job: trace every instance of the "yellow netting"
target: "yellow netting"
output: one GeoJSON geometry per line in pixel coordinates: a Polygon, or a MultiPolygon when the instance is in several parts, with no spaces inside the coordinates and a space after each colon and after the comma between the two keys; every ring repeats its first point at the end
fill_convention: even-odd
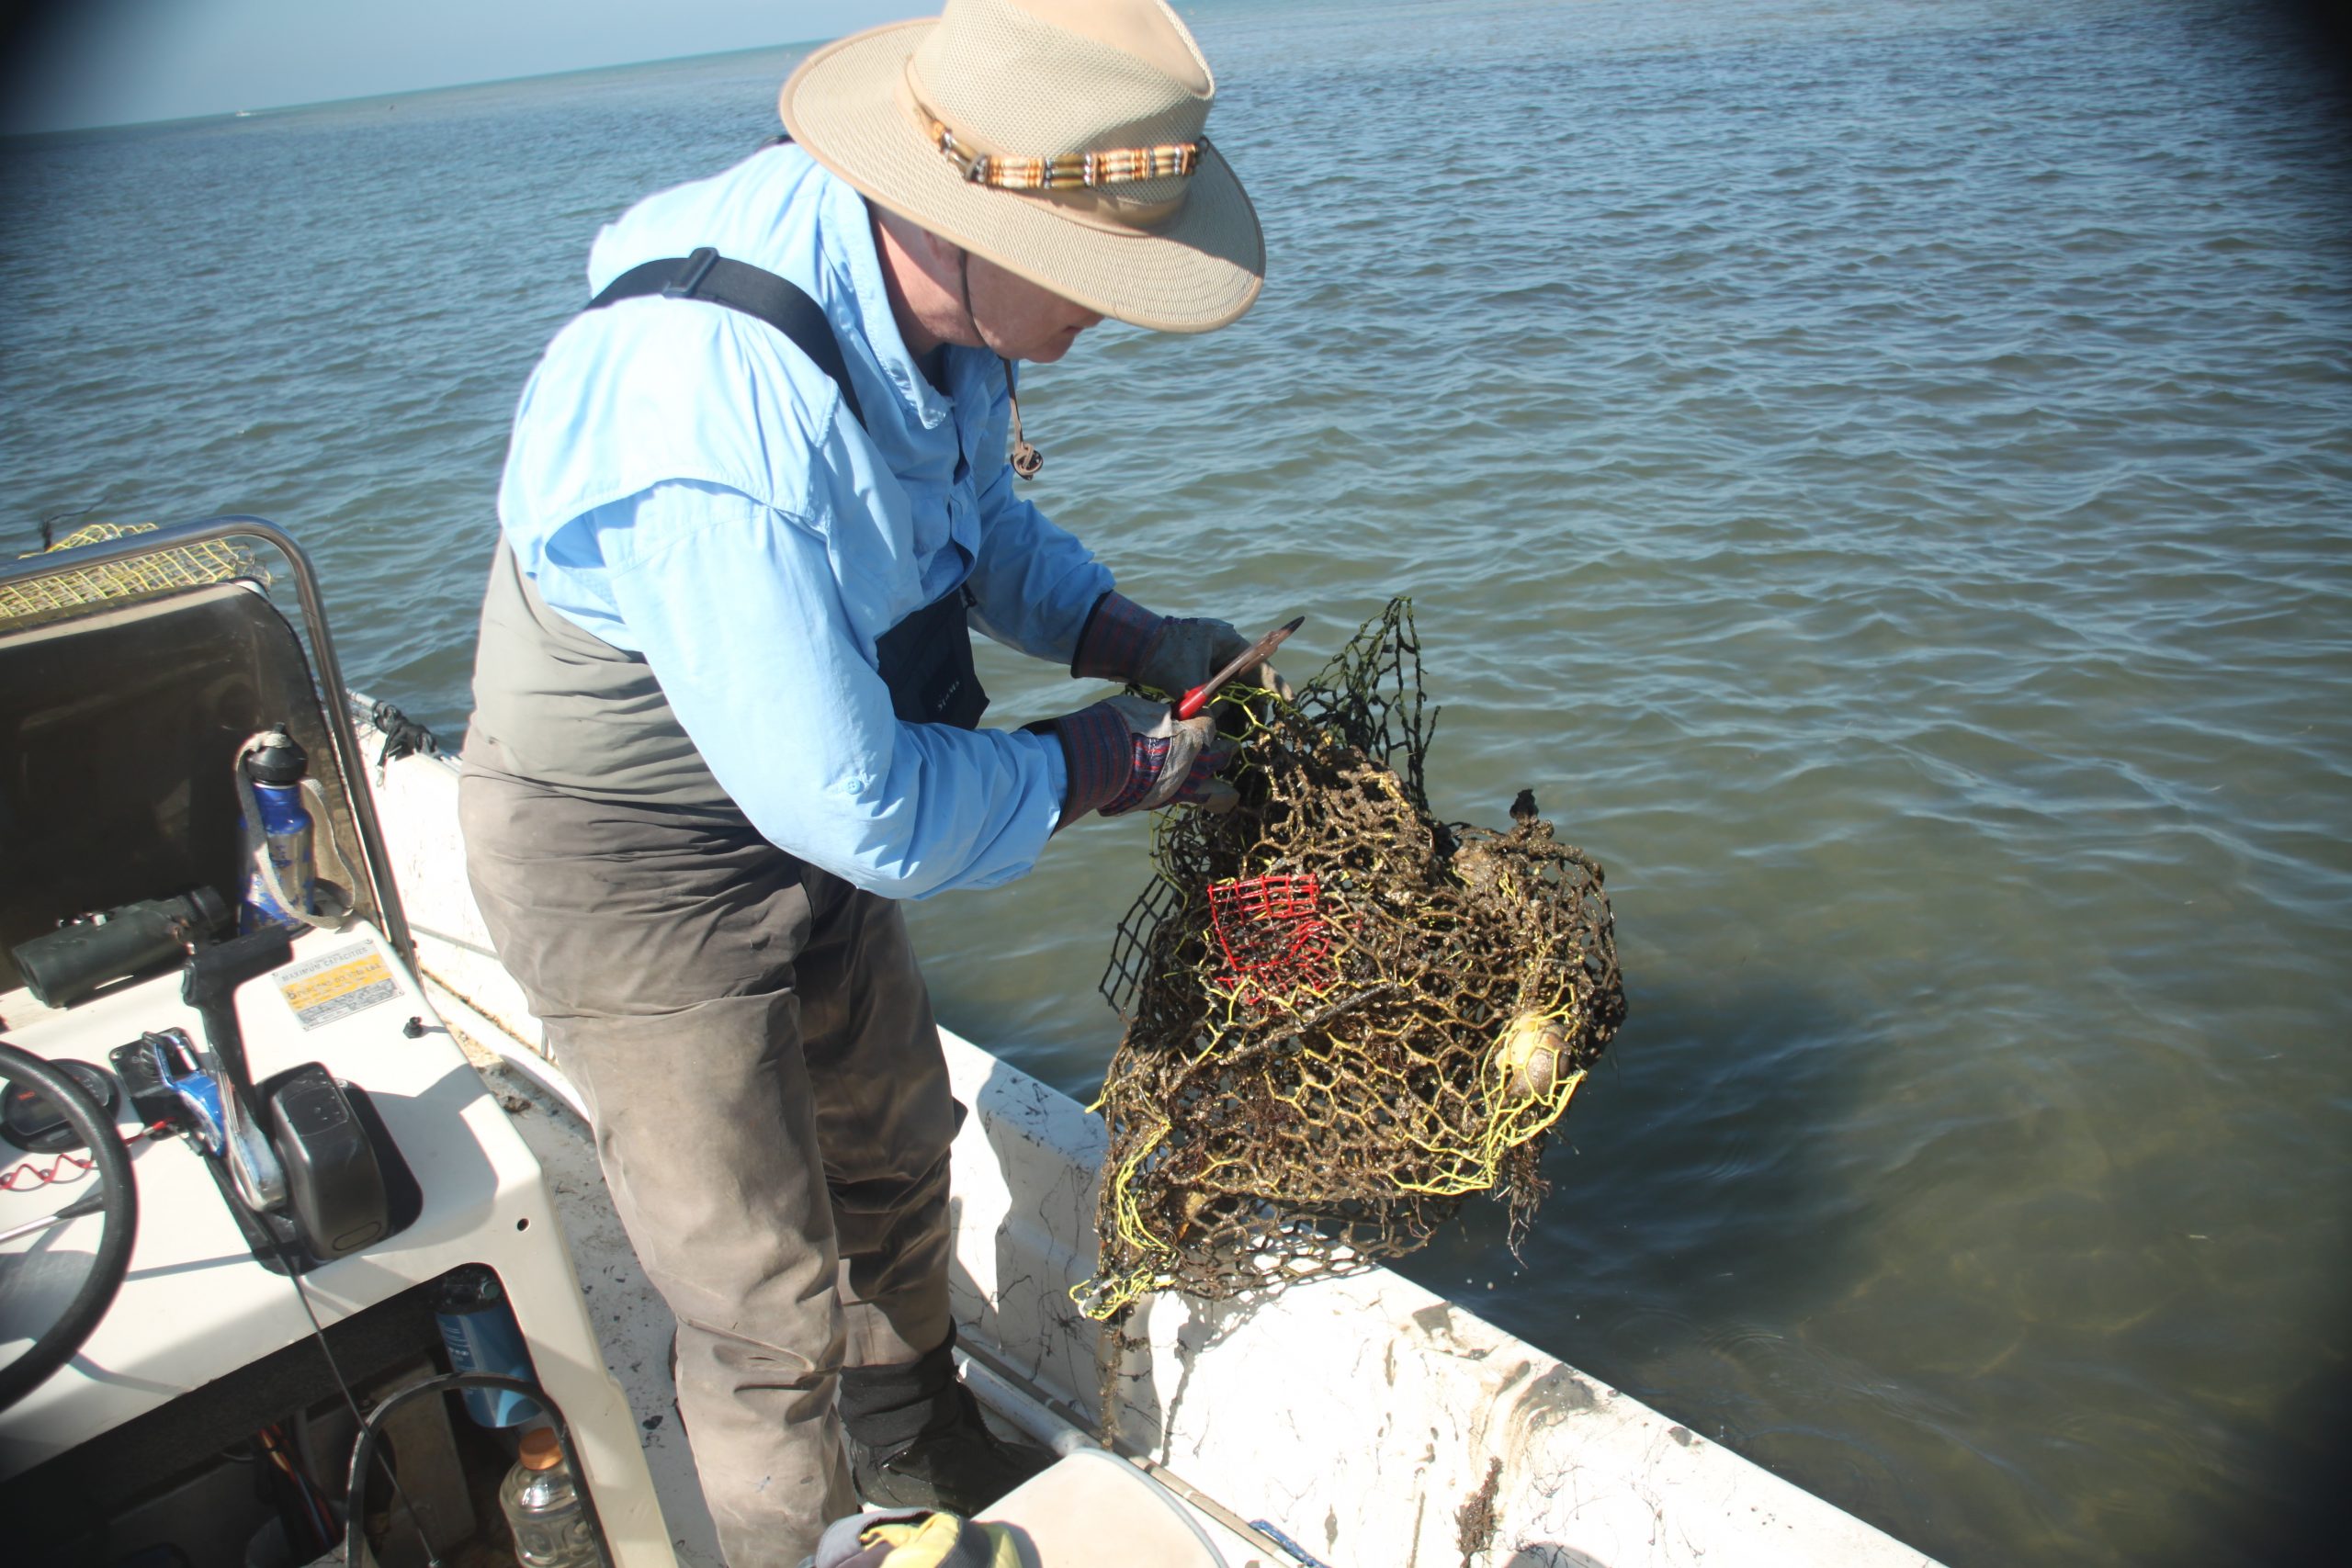
{"type": "MultiPolygon", "coordinates": [[[[247,552],[218,540],[198,545],[161,550],[130,560],[63,572],[30,582],[0,586],[0,619],[21,617],[107,600],[138,597],[170,589],[242,578],[266,583],[270,577],[247,552]]],[[[28,552],[23,559],[131,535],[155,531],[156,524],[92,524],[77,529],[41,552],[28,552]]]]}
{"type": "Polygon", "coordinates": [[[1624,1006],[1601,867],[1555,838],[1522,791],[1504,832],[1436,821],[1421,783],[1429,739],[1409,604],[1396,601],[1290,705],[1260,691],[1220,694],[1219,725],[1243,740],[1233,813],[1169,812],[1155,828],[1155,882],[1122,923],[1103,989],[1128,1021],[1101,1098],[1111,1141],[1098,1213],[1099,1271],[1072,1294],[1091,1317],[1110,1318],[1146,1293],[1169,1288],[1212,1300],[1415,1249],[1471,1192],[1502,1188],[1519,1235],[1543,1195],[1541,1145],[1622,1021],[1624,1006]]]}

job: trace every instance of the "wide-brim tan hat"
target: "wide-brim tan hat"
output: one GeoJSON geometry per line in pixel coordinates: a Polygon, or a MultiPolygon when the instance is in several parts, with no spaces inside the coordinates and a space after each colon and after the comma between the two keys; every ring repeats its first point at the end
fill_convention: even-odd
{"type": "Polygon", "coordinates": [[[942,17],[855,33],[808,56],[784,84],[778,105],[785,125],[800,146],[874,202],[1093,311],[1159,331],[1204,332],[1227,324],[1247,311],[1263,285],[1264,246],[1258,218],[1236,175],[1203,135],[1215,82],[1189,31],[1162,0],[948,0],[942,17]]]}

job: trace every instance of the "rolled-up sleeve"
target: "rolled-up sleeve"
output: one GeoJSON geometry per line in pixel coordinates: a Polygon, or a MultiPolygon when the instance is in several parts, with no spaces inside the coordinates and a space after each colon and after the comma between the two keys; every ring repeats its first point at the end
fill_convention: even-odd
{"type": "Polygon", "coordinates": [[[887,897],[918,898],[952,888],[990,886],[1027,873],[1057,823],[1066,784],[1058,744],[1033,734],[900,723],[843,610],[820,533],[747,495],[718,485],[679,482],[658,485],[585,518],[616,547],[605,559],[613,604],[713,774],[765,838],[813,864],[887,897]]]}

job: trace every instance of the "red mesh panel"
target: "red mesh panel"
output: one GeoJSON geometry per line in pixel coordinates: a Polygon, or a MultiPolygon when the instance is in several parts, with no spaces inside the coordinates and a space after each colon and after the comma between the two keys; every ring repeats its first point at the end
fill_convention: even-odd
{"type": "Polygon", "coordinates": [[[1318,990],[1330,987],[1336,976],[1331,956],[1330,927],[1320,912],[1320,886],[1314,874],[1272,874],[1213,883],[1208,890],[1212,921],[1229,970],[1222,978],[1247,1001],[1287,998],[1302,987],[1318,990]]]}

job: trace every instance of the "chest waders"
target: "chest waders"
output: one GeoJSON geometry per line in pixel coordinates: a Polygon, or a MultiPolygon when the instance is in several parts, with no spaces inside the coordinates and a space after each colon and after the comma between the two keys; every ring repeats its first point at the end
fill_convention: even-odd
{"type": "MultiPolygon", "coordinates": [[[[837,340],[820,307],[806,292],[786,278],[703,247],[687,256],[644,263],[624,273],[592,300],[589,310],[603,308],[622,299],[648,297],[691,299],[720,306],[757,319],[781,333],[837,386],[847,414],[864,427],[862,411],[837,340]]],[[[876,640],[878,671],[891,698],[894,716],[902,722],[943,724],[967,729],[975,728],[989,702],[974,667],[967,612],[974,602],[968,587],[961,585],[904,618],[876,640]]]]}

